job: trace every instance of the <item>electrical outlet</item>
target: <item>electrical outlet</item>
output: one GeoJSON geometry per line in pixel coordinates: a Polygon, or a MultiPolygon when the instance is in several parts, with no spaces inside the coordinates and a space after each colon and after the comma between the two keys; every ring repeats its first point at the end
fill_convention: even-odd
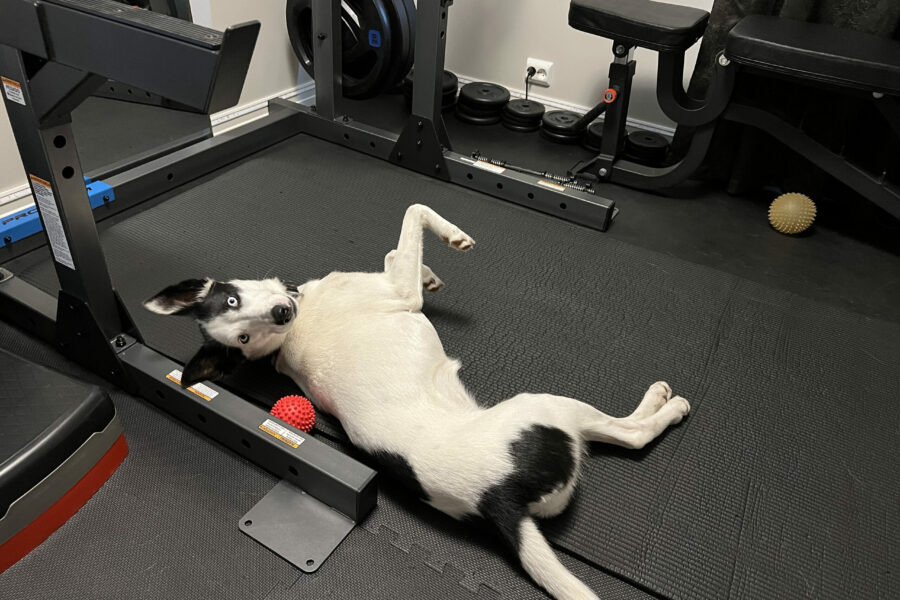
{"type": "Polygon", "coordinates": [[[531,78],[530,82],[535,85],[546,87],[550,87],[552,70],[553,63],[548,61],[528,57],[526,65],[526,76],[529,67],[535,67],[535,75],[531,78]]]}

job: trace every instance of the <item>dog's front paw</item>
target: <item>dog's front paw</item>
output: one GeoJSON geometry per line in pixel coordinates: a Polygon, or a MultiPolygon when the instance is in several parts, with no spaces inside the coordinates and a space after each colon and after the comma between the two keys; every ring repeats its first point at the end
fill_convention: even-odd
{"type": "Polygon", "coordinates": [[[684,398],[680,396],[673,396],[666,404],[674,406],[677,416],[678,414],[677,420],[673,421],[673,423],[679,422],[690,412],[691,408],[689,402],[684,398]]]}
{"type": "Polygon", "coordinates": [[[460,251],[466,251],[471,249],[475,244],[475,240],[460,230],[457,229],[456,233],[445,239],[449,246],[460,251]]]}
{"type": "Polygon", "coordinates": [[[432,292],[436,292],[444,286],[444,282],[435,275],[431,275],[431,276],[423,281],[423,286],[427,291],[432,292]]]}

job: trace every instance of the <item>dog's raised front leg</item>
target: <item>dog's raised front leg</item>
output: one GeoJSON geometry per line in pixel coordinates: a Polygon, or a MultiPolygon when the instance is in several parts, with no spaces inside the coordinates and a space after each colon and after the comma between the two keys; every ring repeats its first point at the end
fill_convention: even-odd
{"type": "Polygon", "coordinates": [[[420,204],[414,204],[407,209],[403,222],[396,252],[385,271],[401,296],[411,301],[411,310],[421,310],[423,299],[422,293],[423,281],[422,276],[423,230],[427,228],[432,231],[453,248],[462,251],[469,250],[475,243],[473,239],[428,207],[420,204]]]}
{"type": "MultiPolygon", "coordinates": [[[[421,279],[423,288],[431,292],[435,292],[442,288],[444,283],[427,265],[423,264],[421,268],[421,279]]],[[[397,251],[396,249],[391,251],[385,256],[384,265],[384,270],[388,271],[396,255],[397,251]]]]}

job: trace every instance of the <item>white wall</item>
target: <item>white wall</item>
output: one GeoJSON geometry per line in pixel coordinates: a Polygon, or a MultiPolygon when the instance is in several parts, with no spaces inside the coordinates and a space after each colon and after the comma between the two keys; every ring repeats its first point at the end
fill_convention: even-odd
{"type": "Polygon", "coordinates": [[[195,23],[221,30],[233,25],[252,20],[260,20],[261,28],[239,105],[250,104],[269,97],[309,81],[307,74],[301,69],[290,45],[285,22],[285,0],[192,0],[191,5],[193,18],[195,23]]]}
{"type": "MultiPolygon", "coordinates": [[[[25,174],[7,115],[4,102],[0,100],[0,200],[16,189],[24,185],[26,181],[25,174]]],[[[2,213],[2,207],[0,207],[0,213],[2,213]]]]}
{"type": "MultiPolygon", "coordinates": [[[[596,104],[607,85],[609,64],[612,59],[612,41],[575,30],[568,25],[569,0],[456,0],[450,8],[445,62],[448,69],[465,78],[495,82],[511,89],[524,90],[525,64],[528,57],[553,61],[551,88],[531,86],[531,93],[565,103],[584,107],[596,104]]],[[[636,48],[637,67],[629,113],[630,118],[665,126],[673,125],[657,106],[655,92],[657,61],[655,52],[636,48]]],[[[662,0],[670,3],[710,10],[713,0],[662,0]]],[[[699,43],[687,54],[685,70],[688,74],[692,71],[699,43]]]]}

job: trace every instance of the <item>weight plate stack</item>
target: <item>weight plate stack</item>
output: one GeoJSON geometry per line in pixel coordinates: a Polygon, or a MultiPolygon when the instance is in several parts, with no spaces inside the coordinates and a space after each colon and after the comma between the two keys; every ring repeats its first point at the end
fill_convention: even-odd
{"type": "Polygon", "coordinates": [[[507,89],[499,85],[487,82],[474,82],[466,85],[461,88],[456,106],[456,114],[461,121],[475,125],[492,125],[500,122],[503,109],[510,100],[510,95],[507,89]]]}
{"type": "Polygon", "coordinates": [[[576,144],[580,142],[584,129],[576,129],[575,126],[580,119],[581,115],[572,111],[558,110],[545,113],[542,118],[541,129],[541,134],[544,138],[557,143],[566,144],[576,144]]]}
{"type": "Polygon", "coordinates": [[[582,145],[588,150],[592,152],[599,153],[601,149],[603,126],[603,121],[595,121],[587,127],[582,138],[582,145]]]}
{"type": "MultiPolygon", "coordinates": [[[[452,109],[456,102],[456,97],[459,83],[456,75],[448,70],[444,70],[443,74],[442,91],[442,110],[445,111],[452,109]]],[[[414,68],[404,78],[402,86],[402,92],[406,101],[407,106],[411,108],[412,104],[412,99],[414,76],[414,68]]]]}
{"type": "Polygon", "coordinates": [[[504,126],[511,130],[519,132],[530,132],[537,131],[541,126],[541,121],[545,111],[545,106],[538,102],[530,100],[516,99],[506,104],[502,111],[502,121],[504,126]]]}
{"type": "Polygon", "coordinates": [[[650,166],[660,166],[665,162],[669,149],[669,141],[663,136],[654,132],[642,130],[638,130],[631,133],[626,136],[624,148],[626,157],[636,162],[650,166]]]}

